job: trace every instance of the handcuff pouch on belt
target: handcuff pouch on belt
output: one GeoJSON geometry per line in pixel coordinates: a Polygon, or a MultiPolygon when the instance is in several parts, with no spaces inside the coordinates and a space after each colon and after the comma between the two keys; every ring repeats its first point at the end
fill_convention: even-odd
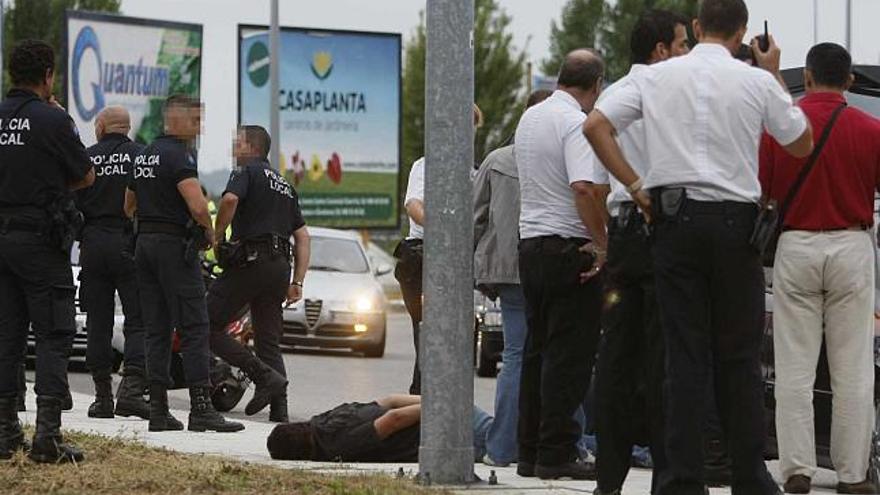
{"type": "Polygon", "coordinates": [[[651,190],[651,201],[658,219],[665,221],[675,221],[679,220],[687,200],[687,196],[686,189],[682,187],[660,187],[651,190]]]}
{"type": "Polygon", "coordinates": [[[81,230],[85,224],[83,215],[77,208],[74,200],[71,195],[62,194],[56,197],[56,199],[48,204],[46,208],[49,221],[47,225],[47,231],[49,242],[63,252],[69,253],[74,243],[80,236],[81,230]]]}

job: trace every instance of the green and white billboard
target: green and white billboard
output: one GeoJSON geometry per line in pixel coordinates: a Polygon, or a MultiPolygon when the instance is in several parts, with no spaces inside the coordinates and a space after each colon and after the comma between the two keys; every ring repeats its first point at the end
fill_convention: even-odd
{"type": "Polygon", "coordinates": [[[118,105],[126,107],[131,114],[133,135],[137,141],[148,143],[163,132],[161,109],[164,99],[171,94],[186,94],[198,98],[200,91],[202,51],[202,29],[200,25],[178,23],[68,10],[66,22],[66,88],[68,111],[76,124],[86,146],[95,143],[94,118],[104,107],[118,105]]]}
{"type": "MultiPolygon", "coordinates": [[[[296,186],[304,214],[309,224],[341,228],[397,228],[399,220],[398,192],[399,188],[401,87],[400,82],[401,42],[398,34],[283,28],[281,34],[280,92],[275,99],[280,109],[281,136],[271,136],[279,141],[280,155],[271,162],[296,186]]],[[[239,26],[239,123],[269,126],[270,96],[268,34],[265,27],[239,26]]]]}

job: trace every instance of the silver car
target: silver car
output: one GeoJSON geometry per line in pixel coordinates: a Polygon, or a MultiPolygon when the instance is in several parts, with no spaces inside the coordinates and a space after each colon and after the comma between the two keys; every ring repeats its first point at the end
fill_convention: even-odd
{"type": "Polygon", "coordinates": [[[383,357],[386,340],[386,315],[387,301],[381,285],[376,277],[390,273],[391,267],[387,263],[374,268],[359,236],[352,232],[321,228],[309,228],[311,239],[311,255],[310,266],[304,284],[304,298],[299,302],[283,310],[283,330],[281,342],[283,346],[333,348],[347,348],[370,357],[383,357]]]}

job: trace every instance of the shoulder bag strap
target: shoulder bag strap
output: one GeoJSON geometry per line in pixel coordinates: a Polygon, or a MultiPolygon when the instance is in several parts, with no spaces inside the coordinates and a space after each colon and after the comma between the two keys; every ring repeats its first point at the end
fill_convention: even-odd
{"type": "Polygon", "coordinates": [[[820,154],[828,140],[835,123],[842,112],[847,107],[847,103],[843,103],[836,109],[832,115],[812,153],[805,164],[786,196],[780,208],[779,225],[782,226],[784,221],[785,216],[803,185],[807,177],[816,164],[820,154]]]}

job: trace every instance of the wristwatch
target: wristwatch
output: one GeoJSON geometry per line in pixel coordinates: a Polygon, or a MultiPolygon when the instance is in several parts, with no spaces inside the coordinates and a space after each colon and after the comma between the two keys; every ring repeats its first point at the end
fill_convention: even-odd
{"type": "Polygon", "coordinates": [[[291,285],[296,286],[300,288],[303,288],[303,282],[299,281],[295,281],[291,282],[291,285]]]}

